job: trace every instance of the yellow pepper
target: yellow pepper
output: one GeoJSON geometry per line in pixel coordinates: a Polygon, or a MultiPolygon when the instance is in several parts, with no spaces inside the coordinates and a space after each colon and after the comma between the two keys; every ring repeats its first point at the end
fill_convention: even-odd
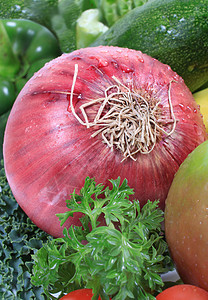
{"type": "Polygon", "coordinates": [[[200,107],[201,115],[202,113],[203,118],[207,133],[208,133],[208,88],[207,88],[193,94],[194,97],[197,103],[200,107]]]}

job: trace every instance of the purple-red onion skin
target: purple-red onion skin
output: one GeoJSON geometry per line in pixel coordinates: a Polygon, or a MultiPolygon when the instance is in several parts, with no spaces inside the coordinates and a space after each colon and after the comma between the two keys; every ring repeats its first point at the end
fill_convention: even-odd
{"type": "MultiPolygon", "coordinates": [[[[81,49],[69,54],[64,54],[48,63],[30,79],[20,93],[14,104],[6,127],[4,143],[4,160],[6,174],[13,193],[18,203],[35,224],[53,236],[62,236],[62,230],[58,218],[55,214],[66,211],[66,201],[76,187],[77,194],[83,186],[86,176],[94,177],[97,183],[109,184],[109,179],[116,179],[119,175],[122,179],[127,178],[129,186],[134,188],[135,193],[134,198],[139,199],[142,205],[149,199],[153,201],[160,198],[160,207],[164,209],[165,201],[170,185],[177,170],[188,154],[206,139],[206,132],[200,112],[191,93],[184,83],[183,79],[173,72],[170,67],[138,51],[113,47],[99,47],[81,49]],[[129,158],[122,162],[123,155],[117,150],[112,151],[102,140],[100,135],[90,138],[95,129],[89,129],[79,123],[72,113],[70,107],[70,95],[74,73],[75,64],[78,64],[78,75],[74,90],[73,103],[77,112],[80,105],[91,99],[96,99],[102,96],[105,89],[113,82],[112,78],[113,74],[122,83],[137,90],[151,91],[151,94],[161,99],[161,105],[165,110],[169,110],[169,104],[168,91],[171,83],[170,94],[174,112],[177,122],[174,133],[168,137],[164,136],[156,145],[152,152],[148,154],[138,154],[135,161],[129,158]]],[[[67,226],[78,223],[79,214],[67,221],[67,226]]]]}

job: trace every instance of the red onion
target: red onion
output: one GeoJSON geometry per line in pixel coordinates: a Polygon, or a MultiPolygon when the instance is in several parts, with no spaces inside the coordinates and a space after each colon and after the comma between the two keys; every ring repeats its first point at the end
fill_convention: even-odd
{"type": "MultiPolygon", "coordinates": [[[[66,201],[75,188],[78,193],[84,183],[86,176],[94,177],[97,183],[109,184],[109,179],[116,179],[119,175],[122,179],[127,178],[129,186],[134,188],[135,193],[134,198],[139,199],[142,207],[148,199],[152,201],[160,198],[160,206],[164,210],[165,201],[169,188],[174,176],[180,165],[192,150],[206,139],[206,131],[198,108],[191,93],[184,83],[183,79],[173,72],[170,67],[138,51],[113,47],[99,47],[81,49],[68,54],[64,54],[48,63],[30,79],[20,93],[14,104],[6,127],[4,143],[4,155],[5,169],[9,184],[18,203],[35,224],[53,236],[62,236],[62,229],[56,214],[66,211],[66,201]]],[[[68,221],[67,226],[80,223],[77,218],[81,215],[76,215],[68,221]]]]}

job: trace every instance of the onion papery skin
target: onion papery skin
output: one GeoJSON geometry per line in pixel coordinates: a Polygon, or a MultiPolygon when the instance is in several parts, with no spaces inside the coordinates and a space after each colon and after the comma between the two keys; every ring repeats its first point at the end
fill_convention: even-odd
{"type": "MultiPolygon", "coordinates": [[[[74,190],[78,193],[83,186],[86,176],[94,177],[97,183],[109,184],[109,179],[116,179],[119,175],[122,179],[127,178],[129,186],[134,189],[134,199],[139,199],[142,207],[148,199],[152,201],[160,199],[160,208],[164,209],[166,197],[174,176],[180,165],[191,151],[206,140],[206,132],[200,112],[191,93],[184,83],[183,79],[173,72],[170,67],[138,51],[116,47],[101,46],[76,50],[68,54],[64,54],[48,63],[29,80],[20,93],[13,106],[6,126],[3,149],[5,170],[9,184],[18,203],[33,222],[42,229],[55,237],[62,236],[62,229],[56,213],[66,212],[66,201],[74,190]],[[74,76],[75,64],[78,64],[78,74],[74,88],[73,103],[77,114],[80,105],[91,99],[95,99],[103,96],[103,92],[112,82],[113,75],[126,86],[132,87],[136,90],[143,90],[160,99],[163,110],[169,113],[169,105],[168,90],[171,81],[171,100],[177,124],[174,133],[169,136],[164,135],[156,144],[153,150],[148,154],[137,153],[135,161],[129,158],[121,162],[123,157],[121,152],[116,149],[112,151],[103,141],[101,135],[90,137],[96,129],[83,126],[73,115],[70,105],[70,94],[74,76]]],[[[67,221],[66,226],[73,224],[78,225],[80,213],[67,221]]],[[[94,114],[93,107],[89,110],[89,114],[94,114]]]]}

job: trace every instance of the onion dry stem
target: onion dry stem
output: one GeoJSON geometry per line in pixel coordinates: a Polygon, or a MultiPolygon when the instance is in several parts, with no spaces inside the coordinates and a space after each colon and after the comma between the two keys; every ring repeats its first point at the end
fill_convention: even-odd
{"type": "Polygon", "coordinates": [[[132,89],[131,90],[123,84],[114,76],[111,77],[116,83],[106,88],[104,92],[104,97],[88,101],[80,106],[84,121],[77,114],[73,105],[73,93],[78,73],[78,65],[76,64],[70,96],[70,105],[72,113],[80,123],[88,128],[95,126],[101,127],[90,136],[94,137],[101,133],[102,135],[103,142],[107,144],[113,152],[114,147],[120,150],[124,156],[123,160],[129,157],[134,160],[136,160],[134,155],[138,153],[147,154],[153,150],[162,132],[167,136],[169,136],[174,132],[176,125],[176,119],[173,110],[170,91],[172,80],[169,84],[168,95],[171,119],[168,121],[172,123],[172,128],[168,133],[160,123],[162,122],[160,110],[160,100],[154,99],[150,102],[147,96],[143,96],[132,89]],[[93,121],[90,122],[85,109],[96,104],[100,104],[93,121]]]}

